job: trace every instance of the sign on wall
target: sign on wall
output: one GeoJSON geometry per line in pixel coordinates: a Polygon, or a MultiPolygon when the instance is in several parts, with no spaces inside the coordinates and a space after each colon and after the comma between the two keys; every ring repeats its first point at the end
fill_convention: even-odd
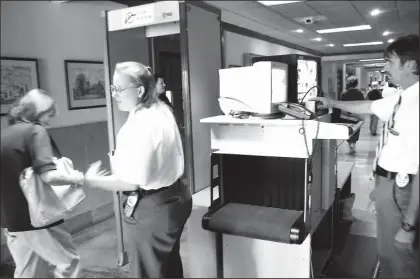
{"type": "Polygon", "coordinates": [[[115,31],[128,29],[138,27],[147,26],[179,21],[180,17],[179,12],[179,1],[162,1],[155,3],[126,8],[118,10],[108,12],[108,31],[115,31]]]}

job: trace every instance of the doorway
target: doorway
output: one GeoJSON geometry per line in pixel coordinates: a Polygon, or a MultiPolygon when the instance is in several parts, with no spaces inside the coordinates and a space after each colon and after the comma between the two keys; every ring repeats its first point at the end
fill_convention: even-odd
{"type": "Polygon", "coordinates": [[[151,64],[155,74],[163,75],[166,86],[166,92],[170,91],[172,93],[168,97],[171,103],[174,115],[178,125],[183,145],[185,162],[184,171],[181,181],[186,185],[190,187],[187,177],[188,167],[187,168],[188,161],[186,155],[186,143],[185,139],[186,137],[184,113],[184,103],[182,91],[182,73],[181,62],[180,39],[180,34],[172,34],[158,37],[149,38],[151,49],[151,64]]]}

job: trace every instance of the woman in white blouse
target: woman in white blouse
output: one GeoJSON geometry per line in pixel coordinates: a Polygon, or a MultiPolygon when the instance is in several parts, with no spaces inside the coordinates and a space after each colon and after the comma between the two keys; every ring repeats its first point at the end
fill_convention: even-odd
{"type": "Polygon", "coordinates": [[[137,62],[125,62],[116,64],[111,92],[120,110],[129,112],[128,119],[118,133],[115,154],[111,159],[112,175],[100,177],[96,175],[100,168],[100,162],[94,164],[86,174],[85,179],[85,185],[115,191],[122,191],[126,196],[123,203],[124,217],[124,235],[127,242],[127,249],[129,257],[130,277],[145,278],[183,278],[182,264],[179,251],[179,240],[185,224],[191,213],[192,207],[192,202],[189,190],[178,181],[184,171],[184,158],[181,140],[178,128],[171,109],[159,100],[156,91],[156,83],[153,76],[147,67],[137,62]]]}

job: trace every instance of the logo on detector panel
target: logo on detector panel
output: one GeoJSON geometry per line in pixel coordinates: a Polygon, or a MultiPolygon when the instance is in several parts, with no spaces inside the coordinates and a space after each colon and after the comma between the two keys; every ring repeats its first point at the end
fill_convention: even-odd
{"type": "Polygon", "coordinates": [[[162,14],[162,18],[166,19],[167,18],[172,16],[172,12],[163,12],[162,14]]]}

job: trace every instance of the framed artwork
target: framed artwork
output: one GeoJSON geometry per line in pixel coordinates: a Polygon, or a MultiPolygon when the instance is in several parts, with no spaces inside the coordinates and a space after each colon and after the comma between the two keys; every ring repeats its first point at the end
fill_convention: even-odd
{"type": "Polygon", "coordinates": [[[32,89],[39,88],[38,61],[37,59],[29,58],[1,57],[1,91],[0,95],[1,111],[1,117],[7,114],[11,105],[16,100],[32,89]]]}
{"type": "Polygon", "coordinates": [[[69,60],[65,60],[65,74],[67,91],[68,107],[69,110],[73,110],[106,107],[105,88],[104,66],[102,61],[89,61],[69,60]]]}

